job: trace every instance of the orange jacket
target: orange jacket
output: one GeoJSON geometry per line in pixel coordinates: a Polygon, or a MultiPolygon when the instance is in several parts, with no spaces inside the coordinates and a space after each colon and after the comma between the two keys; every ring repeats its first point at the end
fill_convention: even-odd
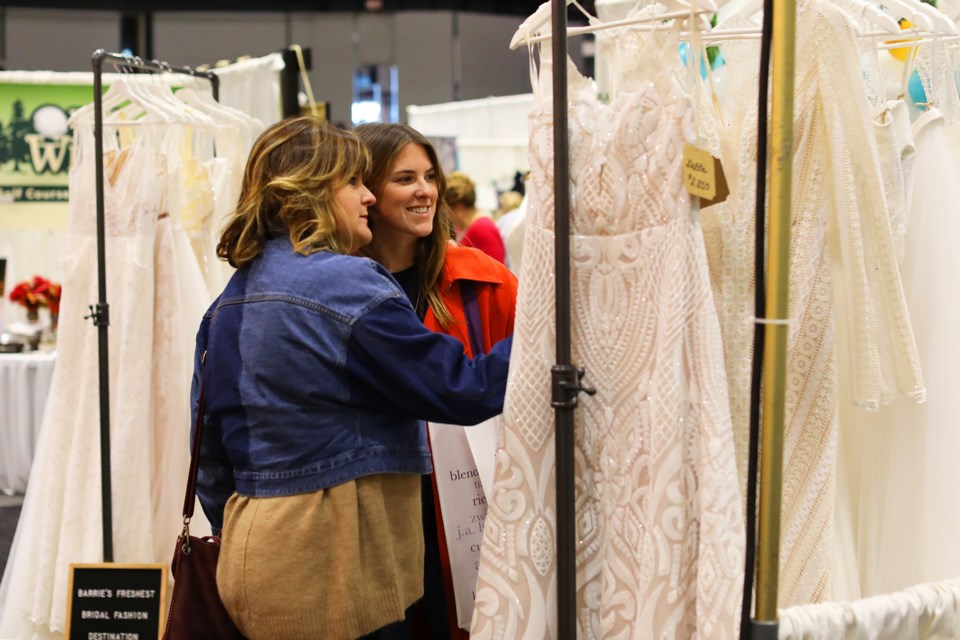
{"type": "MultiPolygon", "coordinates": [[[[450,244],[440,276],[440,288],[445,304],[455,320],[445,328],[441,327],[432,310],[428,308],[423,323],[433,331],[444,333],[460,340],[469,356],[473,357],[467,326],[459,282],[465,280],[473,283],[483,333],[482,342],[485,354],[497,341],[513,334],[518,283],[514,274],[501,263],[477,249],[450,244]]],[[[458,628],[454,592],[448,552],[437,493],[435,477],[433,481],[438,540],[445,587],[448,618],[452,640],[466,640],[470,637],[468,632],[458,628]]]]}
{"type": "Polygon", "coordinates": [[[455,320],[443,329],[431,309],[427,310],[423,323],[433,331],[441,332],[456,338],[462,342],[468,355],[474,356],[471,350],[459,281],[466,280],[473,282],[483,333],[483,352],[489,351],[493,344],[513,333],[518,282],[515,276],[501,263],[476,249],[451,244],[447,250],[445,262],[441,271],[439,283],[444,302],[455,320]]]}

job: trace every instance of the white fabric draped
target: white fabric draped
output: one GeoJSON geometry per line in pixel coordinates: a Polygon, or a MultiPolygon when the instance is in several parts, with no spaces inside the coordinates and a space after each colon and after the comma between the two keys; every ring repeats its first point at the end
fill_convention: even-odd
{"type": "Polygon", "coordinates": [[[10,354],[0,355],[0,493],[21,493],[25,491],[34,453],[39,436],[42,418],[53,375],[56,358],[55,353],[33,353],[29,354],[10,354]]]}
{"type": "Polygon", "coordinates": [[[280,82],[280,71],[286,67],[281,54],[274,53],[266,56],[240,61],[214,70],[220,79],[219,100],[221,104],[235,108],[263,122],[265,127],[282,119],[282,112],[280,82]]]}
{"type": "Polygon", "coordinates": [[[780,611],[779,640],[947,640],[960,637],[960,578],[938,582],[920,585],[900,592],[863,599],[848,603],[830,602],[788,608],[780,611]]]}

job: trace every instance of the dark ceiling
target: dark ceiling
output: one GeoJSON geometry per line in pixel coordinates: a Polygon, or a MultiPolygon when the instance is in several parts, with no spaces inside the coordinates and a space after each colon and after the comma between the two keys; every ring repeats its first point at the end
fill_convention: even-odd
{"type": "MultiPolygon", "coordinates": [[[[9,1],[3,0],[0,7],[58,8],[63,9],[91,9],[133,12],[186,11],[237,11],[358,12],[373,10],[384,12],[416,10],[448,10],[507,15],[525,16],[535,11],[541,4],[541,0],[317,0],[269,0],[237,1],[229,2],[220,0],[151,0],[138,2],[119,0],[86,1],[82,0],[39,0],[9,1]]],[[[593,1],[580,2],[587,10],[593,13],[593,1]]],[[[571,7],[571,16],[581,14],[571,7]]]]}

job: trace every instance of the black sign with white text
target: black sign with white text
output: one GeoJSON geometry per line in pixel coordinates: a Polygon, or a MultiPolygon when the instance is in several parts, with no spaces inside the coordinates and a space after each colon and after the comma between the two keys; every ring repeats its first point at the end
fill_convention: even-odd
{"type": "Polygon", "coordinates": [[[168,568],[167,564],[71,564],[70,587],[67,616],[67,639],[72,640],[158,640],[162,634],[166,613],[166,591],[168,568]]]}

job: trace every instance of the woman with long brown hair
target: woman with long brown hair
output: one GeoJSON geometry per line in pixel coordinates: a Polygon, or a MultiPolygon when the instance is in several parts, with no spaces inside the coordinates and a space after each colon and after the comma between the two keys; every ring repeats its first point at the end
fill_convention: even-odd
{"type": "Polygon", "coordinates": [[[423,419],[477,423],[502,410],[510,341],[501,341],[487,357],[468,359],[459,342],[427,330],[389,273],[372,260],[348,255],[371,241],[367,210],[376,200],[362,181],[370,156],[357,137],[309,115],[280,122],[263,132],[249,155],[239,205],[223,231],[217,252],[238,269],[204,317],[198,333],[193,388],[194,414],[202,388],[206,400],[197,492],[211,525],[223,536],[216,583],[225,607],[241,631],[250,638],[354,639],[398,620],[422,592],[423,539],[420,512],[420,475],[431,470],[423,419]]]}
{"type": "MultiPolygon", "coordinates": [[[[446,183],[435,149],[422,134],[406,125],[376,123],[360,125],[355,131],[371,152],[372,162],[363,177],[378,200],[369,210],[373,240],[360,251],[381,263],[398,281],[426,326],[432,330],[458,338],[468,353],[475,356],[490,350],[497,341],[513,333],[517,280],[505,266],[478,250],[460,246],[451,241],[451,212],[444,199],[446,183]]],[[[469,637],[458,627],[442,520],[435,508],[436,478],[432,475],[423,477],[423,507],[426,550],[424,584],[425,594],[421,606],[430,639],[469,637]]]]}

